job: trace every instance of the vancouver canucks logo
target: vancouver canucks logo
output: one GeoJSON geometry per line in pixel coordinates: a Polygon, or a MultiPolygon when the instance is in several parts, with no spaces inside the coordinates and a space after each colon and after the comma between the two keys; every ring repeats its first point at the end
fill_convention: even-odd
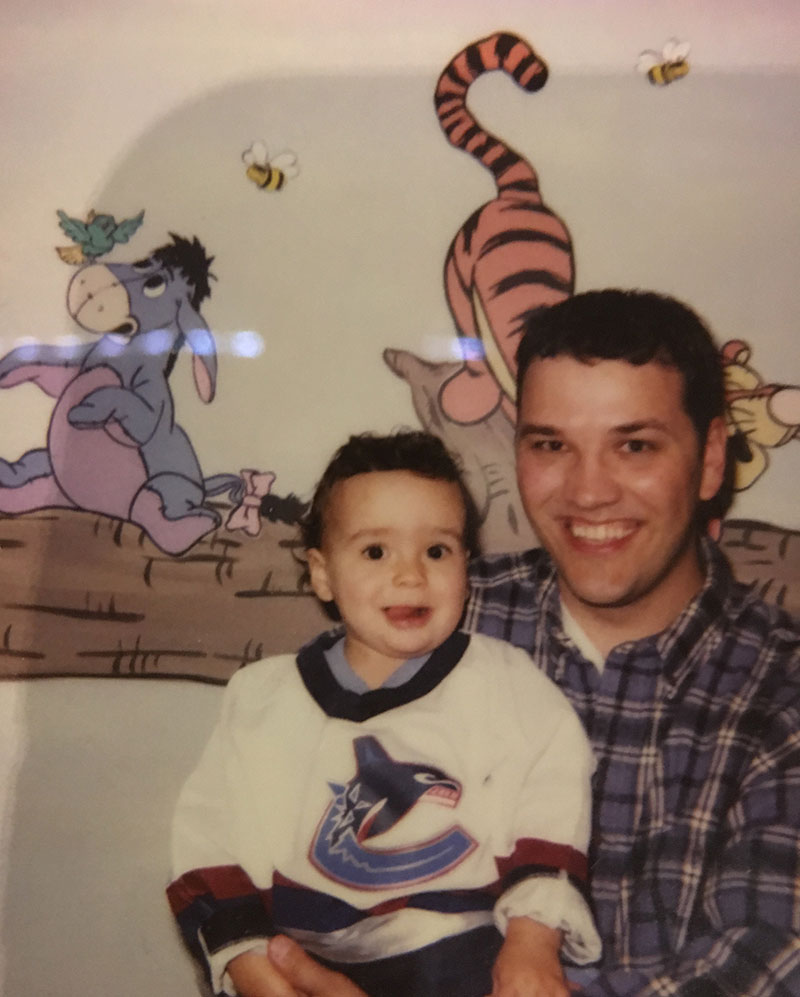
{"type": "Polygon", "coordinates": [[[441,875],[462,861],[476,846],[476,842],[457,825],[436,837],[401,848],[383,850],[371,847],[366,843],[395,826],[420,800],[455,807],[461,795],[460,784],[437,768],[421,764],[397,762],[388,755],[374,736],[364,736],[353,741],[358,771],[346,785],[329,783],[334,797],[320,824],[310,850],[311,861],[323,874],[340,883],[358,889],[379,889],[408,886],[441,875]]]}

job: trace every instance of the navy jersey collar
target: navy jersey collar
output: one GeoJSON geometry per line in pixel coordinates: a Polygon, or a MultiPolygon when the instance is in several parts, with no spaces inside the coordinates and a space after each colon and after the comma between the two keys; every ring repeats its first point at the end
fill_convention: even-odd
{"type": "Polygon", "coordinates": [[[408,682],[396,688],[383,687],[360,694],[341,687],[334,677],[323,653],[341,637],[341,630],[322,634],[297,654],[297,667],[306,689],[323,711],[330,717],[360,722],[420,698],[430,692],[449,674],[462,658],[471,640],[467,634],[457,631],[434,650],[426,663],[408,682]]]}

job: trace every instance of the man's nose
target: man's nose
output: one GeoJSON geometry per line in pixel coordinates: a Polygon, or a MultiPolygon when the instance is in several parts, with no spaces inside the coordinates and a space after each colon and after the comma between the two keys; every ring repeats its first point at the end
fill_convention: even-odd
{"type": "Polygon", "coordinates": [[[568,498],[577,506],[588,509],[614,503],[620,497],[620,485],[608,458],[601,454],[578,454],[575,458],[567,473],[565,490],[568,498]]]}

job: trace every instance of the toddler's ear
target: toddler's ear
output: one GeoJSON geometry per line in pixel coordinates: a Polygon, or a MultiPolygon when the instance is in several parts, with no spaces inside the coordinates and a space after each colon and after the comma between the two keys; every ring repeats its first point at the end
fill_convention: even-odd
{"type": "Polygon", "coordinates": [[[314,548],[309,548],[306,552],[311,586],[314,592],[321,602],[327,603],[334,601],[334,595],[330,586],[325,558],[321,550],[314,548]]]}

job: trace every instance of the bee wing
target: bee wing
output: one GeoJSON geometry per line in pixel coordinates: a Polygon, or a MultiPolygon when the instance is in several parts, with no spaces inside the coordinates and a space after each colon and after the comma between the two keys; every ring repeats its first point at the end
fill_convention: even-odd
{"type": "Polygon", "coordinates": [[[242,161],[247,165],[256,165],[266,167],[268,163],[268,154],[266,146],[262,141],[256,141],[251,144],[249,149],[242,153],[242,161]]]}
{"type": "Polygon", "coordinates": [[[270,164],[284,173],[289,178],[296,177],[299,173],[299,167],[297,163],[297,155],[290,150],[286,150],[273,158],[270,164]]]}
{"type": "Polygon", "coordinates": [[[653,50],[645,50],[639,54],[636,66],[637,72],[646,73],[661,62],[661,58],[658,53],[653,50]]]}
{"type": "Polygon", "coordinates": [[[689,42],[681,42],[676,38],[672,37],[666,42],[663,49],[663,57],[665,62],[680,62],[686,59],[691,47],[689,42]]]}

